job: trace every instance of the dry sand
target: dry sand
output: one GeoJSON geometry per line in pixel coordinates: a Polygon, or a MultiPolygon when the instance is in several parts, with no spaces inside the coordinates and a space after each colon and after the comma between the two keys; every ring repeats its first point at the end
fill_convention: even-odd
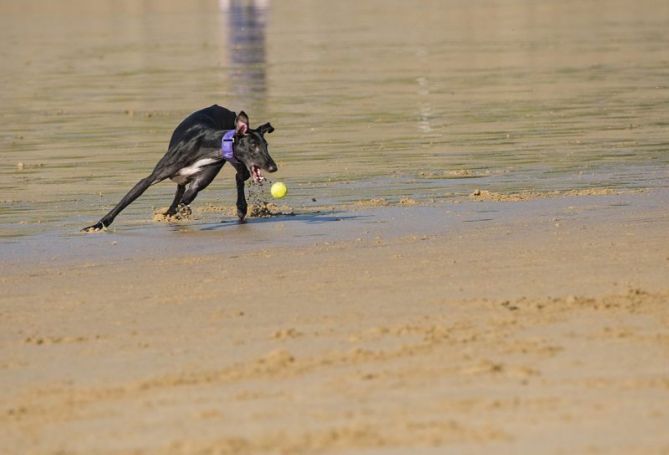
{"type": "MultiPolygon", "coordinates": [[[[656,204],[639,211],[634,205],[658,194],[571,197],[571,214],[456,225],[455,229],[423,234],[418,219],[413,234],[365,235],[334,241],[324,238],[290,247],[256,247],[242,254],[192,254],[145,259],[139,251],[135,257],[108,261],[101,257],[55,265],[20,264],[2,268],[0,379],[0,454],[73,454],[440,453],[669,453],[669,216],[665,191],[656,204]]],[[[484,202],[499,210],[527,202],[484,202]]],[[[372,216],[390,208],[370,208],[372,216]]],[[[406,206],[406,217],[419,213],[406,206]]]]}

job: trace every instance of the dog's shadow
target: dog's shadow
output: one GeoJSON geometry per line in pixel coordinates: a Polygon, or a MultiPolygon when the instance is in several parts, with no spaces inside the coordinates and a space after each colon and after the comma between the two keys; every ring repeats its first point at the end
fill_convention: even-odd
{"type": "Polygon", "coordinates": [[[344,215],[337,212],[315,212],[311,213],[285,214],[274,214],[270,216],[256,217],[251,217],[241,222],[237,219],[224,220],[217,224],[204,226],[198,230],[203,231],[213,231],[230,228],[236,226],[260,224],[282,222],[301,222],[307,224],[320,224],[334,222],[348,221],[358,219],[364,217],[359,215],[344,215]]]}

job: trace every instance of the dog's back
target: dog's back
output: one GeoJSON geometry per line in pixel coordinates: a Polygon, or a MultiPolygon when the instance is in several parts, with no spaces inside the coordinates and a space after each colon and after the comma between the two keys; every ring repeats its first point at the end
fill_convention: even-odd
{"type": "Polygon", "coordinates": [[[175,129],[171,137],[167,152],[159,161],[154,169],[154,174],[163,170],[170,175],[176,173],[180,168],[190,166],[210,154],[212,150],[220,150],[220,142],[224,131],[234,129],[235,125],[236,113],[217,105],[213,105],[188,115],[175,129]]]}
{"type": "Polygon", "coordinates": [[[235,123],[236,113],[218,105],[213,105],[193,113],[184,119],[175,129],[170,140],[169,150],[179,143],[188,142],[190,138],[200,135],[206,130],[209,129],[213,131],[230,130],[235,128],[235,123]]]}

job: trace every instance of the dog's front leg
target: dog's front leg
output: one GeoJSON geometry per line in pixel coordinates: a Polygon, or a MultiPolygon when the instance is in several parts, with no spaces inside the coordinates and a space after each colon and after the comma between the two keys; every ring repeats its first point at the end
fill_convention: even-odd
{"type": "Polygon", "coordinates": [[[237,206],[237,215],[239,218],[240,222],[244,222],[247,212],[247,202],[245,196],[245,182],[250,176],[249,172],[244,168],[242,172],[238,171],[236,175],[237,197],[236,208],[237,206]]]}

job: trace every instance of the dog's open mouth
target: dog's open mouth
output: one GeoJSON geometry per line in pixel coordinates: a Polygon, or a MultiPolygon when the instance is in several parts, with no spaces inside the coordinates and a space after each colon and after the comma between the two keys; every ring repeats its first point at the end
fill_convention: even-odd
{"type": "Polygon", "coordinates": [[[251,168],[251,174],[254,181],[254,182],[259,183],[263,181],[264,177],[260,168],[261,167],[255,166],[257,165],[252,165],[251,168]]]}

